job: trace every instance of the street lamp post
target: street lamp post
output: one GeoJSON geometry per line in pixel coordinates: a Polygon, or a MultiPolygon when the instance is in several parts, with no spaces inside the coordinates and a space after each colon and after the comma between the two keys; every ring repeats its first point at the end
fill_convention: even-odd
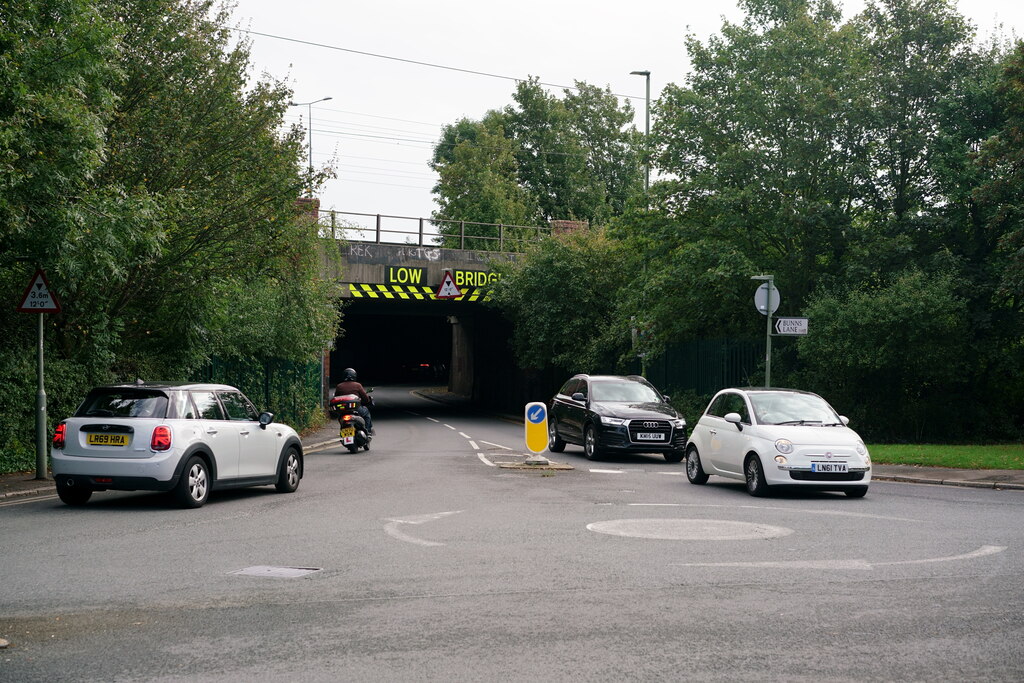
{"type": "Polygon", "coordinates": [[[649,194],[650,172],[650,151],[649,146],[650,124],[650,70],[639,70],[637,71],[632,71],[630,75],[640,75],[645,77],[646,83],[645,110],[645,137],[644,141],[645,159],[645,194],[649,194]]]}
{"type": "MultiPolygon", "coordinates": [[[[333,99],[329,96],[317,100],[305,103],[300,103],[292,101],[287,102],[289,106],[307,106],[308,109],[307,124],[309,134],[308,151],[308,166],[310,179],[310,183],[312,183],[313,166],[312,161],[312,134],[311,111],[312,105],[333,99]]],[[[310,189],[310,195],[312,195],[312,186],[310,189]]]]}

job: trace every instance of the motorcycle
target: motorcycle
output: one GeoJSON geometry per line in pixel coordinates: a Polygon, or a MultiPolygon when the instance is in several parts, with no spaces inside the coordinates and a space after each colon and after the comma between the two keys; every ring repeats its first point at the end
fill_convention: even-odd
{"type": "Polygon", "coordinates": [[[356,453],[359,448],[370,449],[370,443],[373,438],[366,426],[364,418],[357,412],[361,404],[359,396],[355,394],[345,394],[331,399],[329,406],[329,415],[338,420],[340,430],[339,434],[343,445],[352,453],[356,453]]]}

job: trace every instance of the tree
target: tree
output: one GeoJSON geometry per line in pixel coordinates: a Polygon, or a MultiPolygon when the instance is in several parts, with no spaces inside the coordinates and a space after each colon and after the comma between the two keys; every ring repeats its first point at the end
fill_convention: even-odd
{"type": "Polygon", "coordinates": [[[613,234],[644,254],[644,285],[632,291],[631,306],[649,321],[651,354],[672,343],[699,338],[758,336],[760,329],[750,309],[750,275],[771,271],[785,288],[788,310],[796,312],[818,284],[839,279],[850,252],[862,240],[856,189],[867,172],[863,145],[864,117],[856,111],[865,98],[858,78],[850,78],[859,42],[851,28],[838,25],[840,14],[831,2],[769,1],[742,2],[748,14],[741,24],[725,24],[721,33],[704,44],[692,36],[686,40],[693,67],[686,86],[668,85],[654,107],[657,115],[652,136],[658,165],[670,178],[652,185],[652,210],[632,209],[614,222],[613,234]]]}
{"type": "MultiPolygon", "coordinates": [[[[229,49],[226,9],[211,13],[212,1],[180,2],[173,0],[125,0],[111,7],[112,16],[122,25],[121,58],[125,75],[117,114],[107,132],[108,159],[96,183],[123,196],[145,240],[133,245],[121,243],[121,259],[110,253],[112,263],[122,262],[108,286],[103,308],[122,326],[121,371],[169,375],[204,363],[212,354],[264,353],[309,358],[310,343],[277,348],[272,345],[275,334],[253,338],[236,336],[227,322],[255,300],[251,292],[264,287],[286,292],[286,283],[313,282],[315,224],[298,217],[293,203],[308,180],[301,175],[302,132],[294,127],[281,138],[278,133],[290,93],[283,84],[271,81],[248,84],[248,47],[244,42],[229,49]],[[143,215],[136,209],[149,203],[154,208],[143,215]],[[229,340],[249,339],[240,348],[229,340]]],[[[311,328],[306,307],[284,306],[269,317],[277,327],[305,329],[318,347],[331,337],[330,326],[311,328]]],[[[69,251],[69,265],[83,262],[81,249],[69,251]]],[[[67,317],[68,326],[75,324],[74,312],[67,317]]]]}
{"type": "MultiPolygon", "coordinates": [[[[18,302],[36,267],[45,269],[58,294],[63,294],[59,264],[60,244],[83,237],[82,222],[89,214],[90,181],[104,160],[104,133],[116,102],[115,90],[120,76],[116,60],[118,28],[85,0],[27,0],[5,3],[0,10],[0,291],[5,302],[18,302]]],[[[12,313],[0,319],[0,335],[6,348],[0,359],[0,471],[26,469],[33,458],[36,316],[12,313]]],[[[47,376],[77,384],[79,375],[51,356],[47,376]]],[[[52,329],[54,315],[42,317],[47,333],[52,329]]],[[[51,393],[50,406],[60,410],[64,404],[51,393]]],[[[99,357],[95,366],[110,358],[99,357]]]]}
{"type": "Polygon", "coordinates": [[[610,91],[580,82],[561,99],[546,92],[536,79],[519,83],[513,97],[515,104],[486,114],[482,121],[461,120],[443,129],[431,166],[442,175],[434,190],[440,206],[434,217],[442,220],[508,224],[566,219],[602,224],[625,209],[630,201],[642,194],[641,138],[631,124],[634,112],[628,102],[622,105],[610,91]]]}
{"type": "MultiPolygon", "coordinates": [[[[451,236],[452,246],[463,246],[461,240],[455,243],[455,237],[460,236],[460,222],[465,220],[496,225],[492,226],[473,226],[473,238],[464,246],[486,250],[498,250],[499,225],[531,226],[540,223],[540,211],[533,196],[518,183],[517,175],[518,167],[515,157],[515,143],[505,135],[503,114],[491,111],[479,123],[463,119],[443,129],[441,140],[435,149],[431,166],[440,176],[434,191],[440,208],[433,214],[434,220],[443,221],[440,227],[441,234],[451,236]]],[[[515,231],[510,237],[529,238],[521,231],[515,231]]]]}
{"type": "MultiPolygon", "coordinates": [[[[12,191],[1,196],[5,247],[0,275],[6,288],[20,291],[31,272],[9,262],[7,247],[45,266],[64,307],[62,314],[47,318],[47,379],[52,417],[70,414],[88,386],[118,379],[186,379],[196,376],[214,355],[256,366],[269,356],[308,364],[334,338],[339,316],[334,291],[319,279],[318,225],[297,213],[294,199],[325,172],[303,177],[301,129],[280,132],[290,91],[278,81],[248,82],[248,45],[229,46],[226,12],[207,1],[125,0],[100,4],[98,13],[68,0],[30,1],[11,23],[0,22],[0,46],[17,53],[17,59],[0,59],[0,74],[16,85],[0,111],[14,123],[15,138],[0,132],[0,157],[11,162],[0,173],[12,191]]],[[[24,387],[32,345],[25,344],[0,363],[0,387],[24,387]]],[[[0,403],[0,429],[11,429],[15,453],[32,423],[27,411],[0,403]]],[[[1,321],[4,339],[27,338],[31,331],[28,318],[1,321]]]]}
{"type": "Polygon", "coordinates": [[[592,228],[554,235],[531,248],[523,259],[495,264],[501,275],[492,294],[493,302],[513,324],[514,332],[512,343],[521,365],[526,368],[541,369],[555,367],[578,372],[610,371],[621,367],[630,345],[629,322],[616,315],[619,294],[623,287],[635,278],[638,265],[634,256],[618,241],[609,239],[602,229],[592,228]]]}
{"type": "Polygon", "coordinates": [[[805,362],[800,385],[829,395],[831,401],[857,421],[859,431],[867,437],[878,440],[908,438],[913,440],[962,437],[985,412],[972,407],[968,319],[966,301],[954,293],[956,285],[951,274],[929,275],[913,267],[880,286],[841,293],[818,293],[804,311],[813,320],[814,332],[798,340],[799,357],[805,362]]]}

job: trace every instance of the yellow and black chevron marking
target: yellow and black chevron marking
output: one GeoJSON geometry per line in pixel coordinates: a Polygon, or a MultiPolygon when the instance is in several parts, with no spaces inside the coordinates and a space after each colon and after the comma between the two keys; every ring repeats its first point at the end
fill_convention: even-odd
{"type": "MultiPolygon", "coordinates": [[[[436,287],[416,285],[370,284],[348,283],[351,298],[385,299],[396,300],[436,300],[436,287]]],[[[469,287],[464,287],[462,296],[450,300],[473,302],[490,300],[489,289],[469,287]]]]}

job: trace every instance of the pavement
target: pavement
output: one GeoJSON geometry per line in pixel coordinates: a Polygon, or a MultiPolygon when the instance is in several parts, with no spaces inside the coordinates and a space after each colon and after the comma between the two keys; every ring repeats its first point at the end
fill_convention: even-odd
{"type": "MultiPolygon", "coordinates": [[[[874,464],[872,468],[872,480],[1004,490],[1024,490],[1024,470],[973,470],[907,465],[894,465],[874,464]]],[[[50,473],[46,479],[37,479],[35,471],[27,472],[0,474],[0,501],[22,496],[52,495],[56,490],[50,473]]],[[[301,435],[305,454],[313,453],[327,449],[338,443],[337,425],[329,420],[324,426],[301,435]]],[[[463,403],[463,398],[435,390],[423,390],[415,392],[425,398],[448,404],[463,403]]],[[[521,423],[522,416],[501,415],[502,418],[521,423]]]]}

